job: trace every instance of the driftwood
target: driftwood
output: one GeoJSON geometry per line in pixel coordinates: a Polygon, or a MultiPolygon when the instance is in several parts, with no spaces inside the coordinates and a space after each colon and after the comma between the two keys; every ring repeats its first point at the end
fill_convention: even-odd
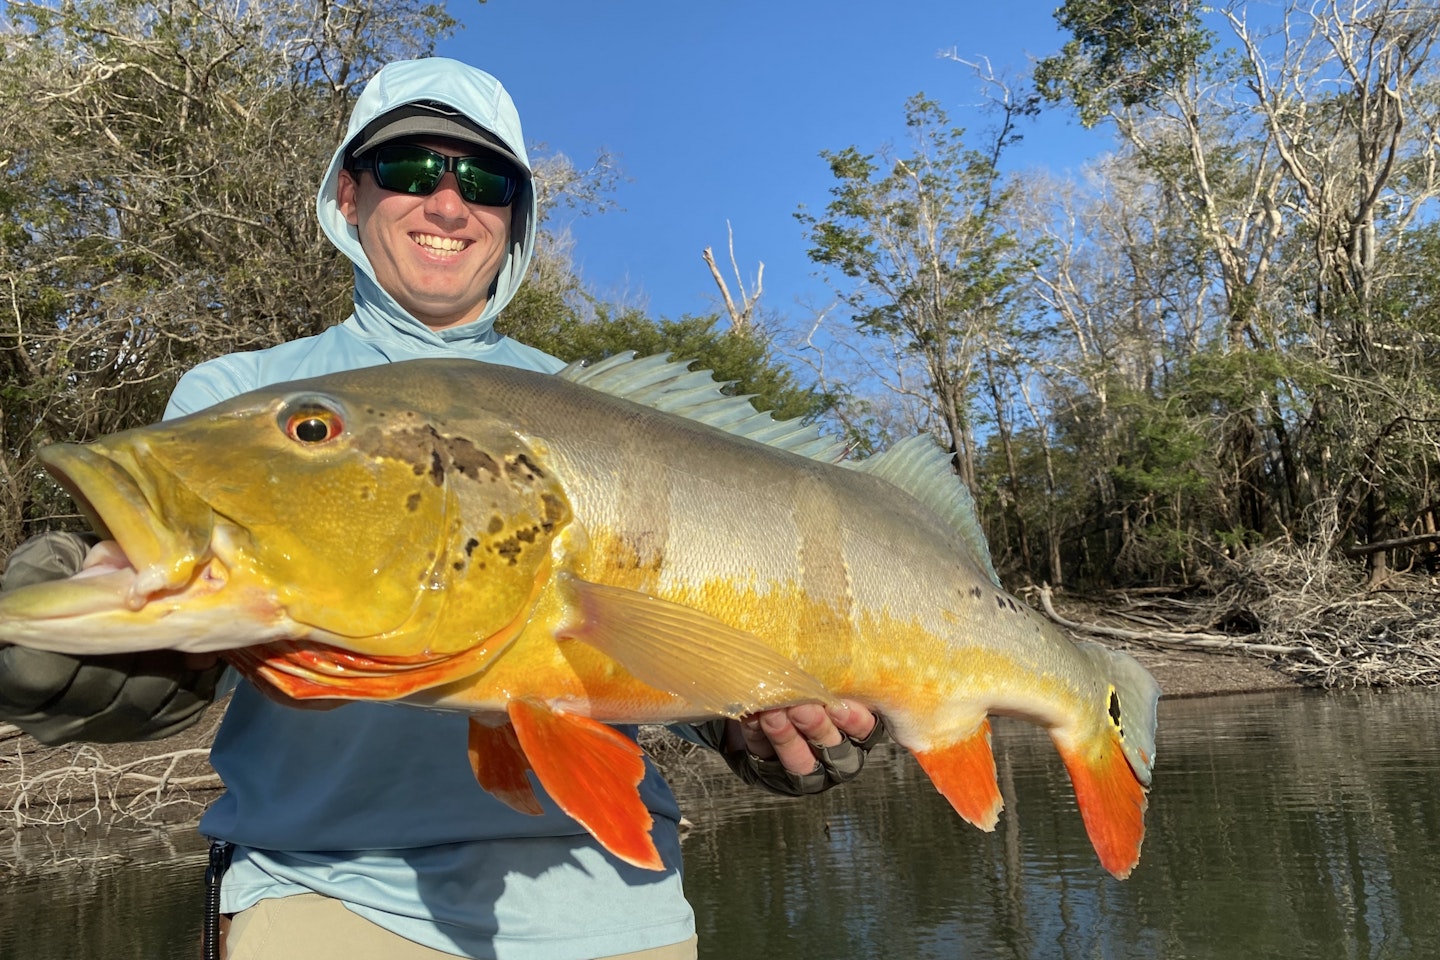
{"type": "Polygon", "coordinates": [[[222,711],[214,708],[200,724],[176,738],[160,742],[123,744],[75,744],[53,747],[37,743],[12,725],[0,725],[0,827],[17,828],[34,826],[126,824],[136,826],[181,822],[196,819],[223,784],[209,765],[209,746],[222,711]]]}
{"type": "Polygon", "coordinates": [[[1433,579],[1414,575],[1393,577],[1381,590],[1368,585],[1362,565],[1347,563],[1341,554],[1318,548],[1306,553],[1285,545],[1269,545],[1243,553],[1190,591],[1198,600],[1156,595],[1155,591],[1116,594],[1120,605],[1100,608],[1102,616],[1128,624],[1085,622],[1059,614],[1048,586],[1035,591],[1045,614],[1067,629],[1134,643],[1232,651],[1271,659],[1279,669],[1306,684],[1324,687],[1385,686],[1440,684],[1440,590],[1433,579]]]}
{"type": "Polygon", "coordinates": [[[1345,556],[1352,558],[1364,557],[1374,553],[1430,543],[1440,543],[1440,533],[1424,533],[1392,539],[1347,547],[1343,552],[1345,556]]]}
{"type": "Polygon", "coordinates": [[[1168,644],[1196,648],[1222,649],[1271,656],[1318,655],[1308,647],[1258,643],[1226,635],[1202,632],[1197,630],[1151,630],[1141,631],[1074,621],[1062,616],[1054,609],[1052,591],[1048,584],[1040,586],[1038,593],[1042,607],[1047,616],[1061,626],[1073,631],[1149,644],[1168,644]]]}

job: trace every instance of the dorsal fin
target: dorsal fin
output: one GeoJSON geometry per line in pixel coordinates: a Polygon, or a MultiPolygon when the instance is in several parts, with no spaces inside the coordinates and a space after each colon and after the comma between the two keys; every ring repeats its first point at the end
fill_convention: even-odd
{"type": "Polygon", "coordinates": [[[844,443],[821,435],[815,426],[798,420],[776,421],[770,413],[757,411],[747,396],[726,396],[722,391],[728,384],[716,381],[709,370],[688,370],[689,362],[672,361],[665,353],[637,359],[633,352],[617,354],[592,364],[571,363],[556,375],[598,391],[683,417],[792,453],[827,462],[836,462],[845,452],[844,443]]]}
{"type": "Polygon", "coordinates": [[[953,470],[950,453],[940,446],[930,434],[920,434],[899,442],[882,452],[860,461],[846,461],[840,465],[887,480],[927,506],[959,532],[971,549],[976,561],[996,586],[1001,586],[990,556],[988,544],[978,517],[974,500],[967,485],[953,470]]]}
{"type": "Polygon", "coordinates": [[[928,435],[915,436],[863,461],[842,461],[846,445],[821,434],[814,426],[798,420],[776,421],[769,413],[756,411],[747,396],[729,397],[721,391],[727,384],[715,381],[710,370],[689,370],[689,362],[673,361],[664,353],[637,359],[633,352],[624,352],[587,365],[584,361],[573,362],[556,374],[566,380],[668,413],[676,414],[785,451],[865,472],[890,482],[931,509],[960,533],[981,569],[1000,587],[969,488],[952,471],[949,455],[928,435]]]}

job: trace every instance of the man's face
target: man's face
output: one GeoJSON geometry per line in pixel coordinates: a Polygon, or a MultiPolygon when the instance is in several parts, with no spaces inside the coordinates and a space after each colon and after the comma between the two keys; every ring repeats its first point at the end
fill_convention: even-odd
{"type": "MultiPolygon", "coordinates": [[[[372,172],[340,170],[336,202],[349,223],[357,228],[359,239],[379,283],[405,310],[436,331],[477,320],[488,302],[489,290],[505,258],[509,242],[510,207],[493,207],[467,203],[460,195],[454,172],[447,172],[431,194],[422,196],[388,191],[378,186],[372,172]]],[[[476,155],[476,146],[441,138],[412,141],[448,156],[476,155]]]]}

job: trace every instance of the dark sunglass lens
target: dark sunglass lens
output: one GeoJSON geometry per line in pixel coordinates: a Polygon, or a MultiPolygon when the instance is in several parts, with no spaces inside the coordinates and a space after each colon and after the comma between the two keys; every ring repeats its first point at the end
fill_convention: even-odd
{"type": "Polygon", "coordinates": [[[467,158],[459,161],[456,165],[456,172],[462,196],[468,202],[489,206],[503,206],[509,203],[513,195],[515,187],[515,180],[512,176],[483,169],[475,162],[467,158]]]}
{"type": "Polygon", "coordinates": [[[376,150],[374,170],[377,183],[384,189],[413,194],[429,194],[434,190],[445,171],[445,158],[441,155],[423,148],[408,147],[382,148],[376,150]]]}
{"type": "Polygon", "coordinates": [[[433,192],[447,171],[451,169],[455,171],[461,195],[467,202],[491,206],[505,206],[511,202],[519,180],[509,168],[496,169],[501,162],[474,157],[452,158],[418,145],[381,146],[374,151],[373,162],[365,165],[373,170],[377,184],[387,190],[412,194],[427,195],[433,192]]]}

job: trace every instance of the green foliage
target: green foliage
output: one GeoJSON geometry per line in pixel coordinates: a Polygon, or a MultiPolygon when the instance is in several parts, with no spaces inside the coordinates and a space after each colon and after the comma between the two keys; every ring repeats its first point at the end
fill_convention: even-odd
{"type": "Polygon", "coordinates": [[[777,419],[813,419],[823,414],[833,403],[831,398],[800,386],[793,374],[773,356],[765,338],[721,329],[718,315],[655,320],[636,309],[616,309],[595,303],[592,317],[582,321],[569,311],[556,311],[549,325],[530,324],[522,330],[512,328],[513,335],[568,362],[599,360],[628,350],[642,356],[666,353],[676,360],[694,360],[693,368],[711,370],[718,381],[731,383],[729,393],[754,397],[757,408],[770,410],[777,419]]]}
{"type": "Polygon", "coordinates": [[[1200,26],[1199,17],[1202,7],[1187,0],[1068,0],[1053,14],[1062,30],[1073,37],[1057,55],[1039,60],[1034,75],[1037,89],[1050,102],[1067,102],[1074,106],[1084,126],[1093,126],[1114,109],[1150,105],[1177,81],[1193,75],[1200,59],[1213,45],[1214,35],[1200,26]]]}
{"type": "Polygon", "coordinates": [[[1012,315],[1018,282],[1033,262],[1002,219],[1013,196],[999,174],[998,157],[1014,136],[1008,125],[995,133],[986,150],[971,148],[937,102],[917,93],[904,107],[912,154],[880,160],[853,147],[822,153],[836,182],[830,189],[831,199],[819,217],[802,209],[796,215],[807,231],[811,260],[840,274],[836,293],[850,311],[850,323],[861,335],[897,350],[895,379],[917,381],[916,395],[927,408],[918,419],[942,423],[945,441],[961,454],[962,472],[971,479],[969,451],[978,363],[983,346],[1012,315]]]}
{"type": "Polygon", "coordinates": [[[313,210],[314,189],[361,84],[383,61],[425,54],[454,24],[441,6],[410,0],[391,0],[349,7],[280,0],[228,5],[186,0],[159,4],[140,0],[68,0],[59,4],[11,2],[0,26],[0,313],[11,319],[0,330],[0,556],[35,524],[52,524],[61,512],[55,491],[35,465],[34,449],[47,439],[86,439],[158,418],[175,379],[193,364],[218,354],[268,345],[319,330],[345,316],[350,304],[350,271],[319,234],[313,210]]]}

